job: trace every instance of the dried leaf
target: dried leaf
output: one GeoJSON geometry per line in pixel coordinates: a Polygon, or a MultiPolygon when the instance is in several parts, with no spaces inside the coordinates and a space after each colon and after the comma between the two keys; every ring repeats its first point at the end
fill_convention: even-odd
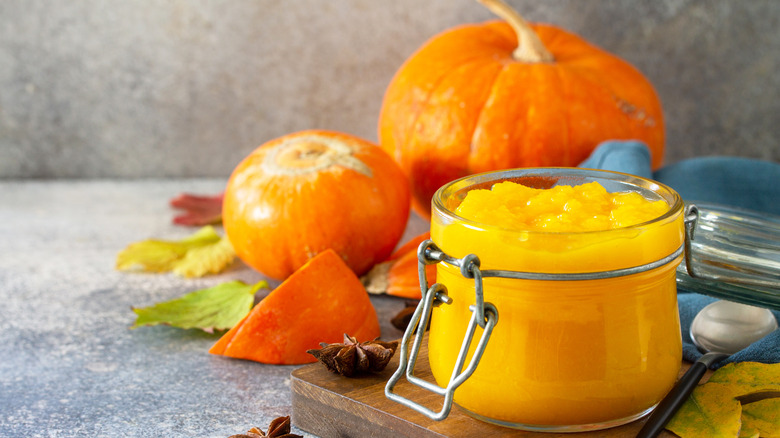
{"type": "Polygon", "coordinates": [[[196,195],[184,193],[170,200],[170,205],[174,208],[184,210],[182,214],[175,216],[173,220],[174,224],[190,226],[199,226],[216,224],[220,224],[222,221],[221,213],[223,201],[223,194],[216,195],[212,196],[196,195]]]}
{"type": "Polygon", "coordinates": [[[185,329],[196,328],[210,333],[216,330],[228,330],[238,323],[251,309],[254,302],[254,295],[259,289],[269,287],[265,280],[251,286],[237,280],[221,284],[208,289],[204,289],[189,293],[177,299],[159,303],[148,307],[131,309],[137,314],[136,322],[131,328],[163,324],[185,329]]]}
{"type": "MultiPolygon", "coordinates": [[[[421,242],[429,238],[431,234],[427,232],[412,238],[398,249],[386,260],[377,264],[365,275],[361,279],[368,292],[372,294],[385,294],[419,300],[422,294],[419,281],[417,249],[421,242]]],[[[436,280],[436,265],[425,266],[428,283],[433,284],[436,280]]]]}
{"type": "Polygon", "coordinates": [[[219,236],[214,228],[210,226],[206,226],[186,238],[176,241],[171,241],[151,239],[131,244],[117,255],[116,269],[126,271],[165,272],[172,271],[180,275],[191,277],[197,277],[222,271],[234,261],[235,254],[227,238],[219,236]]]}
{"type": "MultiPolygon", "coordinates": [[[[764,400],[776,400],[780,395],[780,364],[764,364],[752,362],[731,363],[714,372],[707,383],[698,386],[689,399],[667,425],[668,429],[682,438],[706,436],[715,438],[739,436],[743,420],[743,403],[745,409],[764,400]]],[[[757,423],[749,412],[744,418],[748,425],[757,423]]],[[[756,415],[762,415],[762,405],[758,405],[756,415]]],[[[745,436],[754,436],[752,432],[746,428],[744,432],[745,436]]],[[[777,425],[772,425],[778,430],[777,425]]],[[[749,426],[755,428],[759,426],[749,426]]]]}
{"type": "Polygon", "coordinates": [[[743,405],[742,414],[742,428],[739,437],[750,437],[759,436],[763,438],[780,438],[780,398],[770,398],[743,405]]]}

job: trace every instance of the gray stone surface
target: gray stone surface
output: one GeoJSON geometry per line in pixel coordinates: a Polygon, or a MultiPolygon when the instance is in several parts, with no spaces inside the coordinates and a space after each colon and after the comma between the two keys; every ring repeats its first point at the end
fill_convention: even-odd
{"type": "MultiPolygon", "coordinates": [[[[8,0],[0,2],[0,178],[226,176],[239,160],[260,143],[290,132],[314,127],[337,130],[376,140],[376,121],[384,89],[401,62],[432,35],[458,24],[486,20],[493,16],[473,0],[311,0],[157,1],[149,0],[53,2],[42,0],[8,0]]],[[[775,0],[653,0],[510,0],[529,19],[563,26],[636,65],[655,85],[665,107],[667,134],[667,163],[700,155],[726,154],[780,161],[780,74],[780,3],[775,0]]]]}
{"type": "MultiPolygon", "coordinates": [[[[165,274],[124,273],[113,270],[117,253],[129,243],[153,237],[167,239],[181,238],[194,230],[170,225],[172,214],[166,200],[182,192],[215,193],[225,184],[221,179],[193,180],[29,182],[0,181],[0,408],[0,437],[225,437],[248,430],[252,426],[266,427],[274,417],[292,414],[288,375],[296,367],[267,365],[210,355],[206,352],[218,337],[197,331],[162,327],[128,328],[136,320],[130,306],[145,306],[232,279],[254,282],[263,277],[240,263],[224,274],[198,279],[185,279],[165,274]]],[[[374,297],[385,340],[402,336],[388,321],[403,305],[402,299],[374,297]]],[[[413,217],[406,235],[423,231],[425,223],[413,217]]]]}

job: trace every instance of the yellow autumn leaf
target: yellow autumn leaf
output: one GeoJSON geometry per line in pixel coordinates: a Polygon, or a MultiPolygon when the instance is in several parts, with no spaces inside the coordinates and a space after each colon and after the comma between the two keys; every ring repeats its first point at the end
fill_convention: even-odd
{"type": "Polygon", "coordinates": [[[759,436],[763,438],[780,438],[780,398],[769,398],[743,405],[742,416],[742,429],[740,432],[739,438],[759,436]]]}
{"type": "Polygon", "coordinates": [[[219,272],[229,265],[234,260],[235,255],[227,239],[220,236],[212,226],[205,226],[186,238],[174,241],[151,239],[131,244],[117,255],[116,269],[124,271],[166,272],[172,271],[180,275],[194,277],[219,272]]]}
{"type": "Polygon", "coordinates": [[[232,263],[235,259],[236,255],[232,246],[227,238],[222,237],[219,241],[211,245],[194,248],[187,252],[185,256],[174,264],[173,273],[186,277],[200,277],[209,274],[215,274],[220,272],[232,263]]]}
{"type": "Polygon", "coordinates": [[[759,386],[764,386],[769,383],[780,383],[780,364],[767,364],[756,362],[741,362],[728,364],[719,369],[709,378],[708,383],[735,383],[746,387],[759,386]]]}
{"type": "MultiPolygon", "coordinates": [[[[666,428],[682,438],[710,437],[715,438],[726,437],[735,438],[739,436],[755,437],[755,433],[746,427],[743,435],[740,435],[743,421],[743,402],[745,408],[764,399],[774,400],[774,397],[780,397],[780,364],[764,364],[752,362],[729,364],[714,372],[707,383],[698,386],[689,399],[667,425],[666,428]]],[[[757,424],[753,418],[744,417],[748,424],[757,424]]],[[[761,411],[757,410],[755,415],[761,415],[761,411]]],[[[759,409],[761,405],[754,409],[759,409]]]]}
{"type": "Polygon", "coordinates": [[[682,438],[737,438],[741,427],[741,403],[732,396],[733,389],[729,385],[708,383],[697,387],[688,400],[668,423],[666,428],[682,438]]]}

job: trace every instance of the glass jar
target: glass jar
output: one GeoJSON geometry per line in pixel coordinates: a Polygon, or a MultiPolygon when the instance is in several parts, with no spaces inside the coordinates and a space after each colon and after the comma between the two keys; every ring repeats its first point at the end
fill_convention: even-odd
{"type": "MultiPolygon", "coordinates": [[[[685,231],[682,199],[672,189],[650,180],[620,173],[570,168],[546,168],[501,171],[471,176],[446,184],[434,195],[430,237],[440,251],[455,260],[476,254],[482,274],[483,302],[492,304],[500,316],[473,373],[454,391],[454,402],[475,417],[499,425],[538,431],[572,431],[601,429],[627,423],[651,411],[674,384],[681,364],[681,341],[676,292],[675,270],[681,260],[685,231]],[[453,213],[469,191],[507,180],[537,188],[598,182],[610,192],[637,192],[650,201],[665,200],[669,210],[655,219],[632,226],[601,231],[549,232],[496,228],[453,213]],[[507,278],[502,272],[519,273],[519,278],[507,278]]],[[[432,307],[428,349],[430,367],[438,384],[445,387],[451,380],[475,305],[482,297],[475,297],[475,279],[464,276],[462,268],[445,259],[437,264],[437,282],[446,286],[449,304],[432,307]]],[[[477,326],[474,338],[480,337],[482,328],[477,326]]],[[[470,346],[468,361],[477,346],[470,346]]]]}

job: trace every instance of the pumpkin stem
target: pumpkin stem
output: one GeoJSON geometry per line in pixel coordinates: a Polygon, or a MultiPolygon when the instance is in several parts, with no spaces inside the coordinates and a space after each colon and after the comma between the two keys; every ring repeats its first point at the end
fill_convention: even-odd
{"type": "Polygon", "coordinates": [[[372,178],[372,170],[359,158],[354,155],[355,151],[349,143],[334,137],[315,133],[309,133],[301,135],[287,137],[277,145],[267,148],[261,165],[264,172],[270,175],[298,175],[308,173],[315,173],[335,166],[349,169],[372,178]]]}
{"type": "Polygon", "coordinates": [[[518,47],[514,50],[513,55],[514,59],[518,61],[533,63],[554,61],[553,55],[547,49],[525,19],[502,0],[477,0],[492,12],[507,22],[514,30],[517,36],[518,42],[518,47]]]}

